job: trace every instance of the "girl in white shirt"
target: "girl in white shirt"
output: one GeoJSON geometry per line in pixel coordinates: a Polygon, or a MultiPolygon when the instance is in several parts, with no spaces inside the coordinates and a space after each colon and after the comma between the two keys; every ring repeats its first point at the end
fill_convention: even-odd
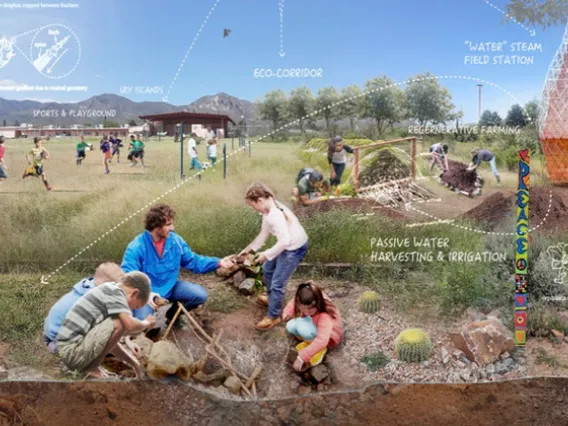
{"type": "Polygon", "coordinates": [[[306,255],[308,247],[308,236],[297,218],[291,210],[276,200],[273,191],[266,185],[260,182],[255,182],[247,189],[245,197],[246,203],[256,211],[262,214],[262,226],[259,234],[239,255],[248,254],[252,249],[256,252],[263,246],[269,235],[274,235],[278,242],[272,247],[258,254],[258,263],[263,264],[263,276],[267,289],[267,296],[258,296],[257,301],[268,307],[268,315],[255,326],[259,330],[267,330],[280,323],[285,293],[286,284],[298,265],[306,255]]]}

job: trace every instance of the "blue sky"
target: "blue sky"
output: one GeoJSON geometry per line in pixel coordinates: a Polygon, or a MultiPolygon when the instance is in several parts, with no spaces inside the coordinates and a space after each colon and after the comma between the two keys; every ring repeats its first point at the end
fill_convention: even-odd
{"type": "MultiPolygon", "coordinates": [[[[524,103],[540,94],[549,64],[561,42],[564,28],[558,27],[544,32],[537,28],[535,37],[516,23],[501,24],[502,15],[482,0],[401,0],[395,1],[345,0],[285,0],[283,34],[285,56],[280,58],[280,18],[277,0],[220,0],[193,46],[169,94],[169,102],[178,105],[188,104],[201,96],[223,92],[252,101],[279,87],[286,92],[305,84],[315,94],[320,87],[333,86],[339,89],[351,84],[363,85],[366,80],[385,74],[398,83],[425,71],[442,76],[466,76],[482,79],[502,87],[524,103]],[[527,52],[522,54],[536,57],[534,65],[464,65],[464,56],[473,55],[465,44],[466,39],[475,42],[536,42],[542,45],[543,52],[527,52]],[[324,68],[323,78],[311,79],[253,78],[254,68],[324,68]],[[233,30],[228,38],[223,38],[224,27],[233,30]]],[[[58,101],[77,101],[102,93],[119,93],[121,86],[163,86],[167,92],[187,51],[216,0],[64,0],[80,4],[80,9],[2,10],[0,16],[1,36],[12,36],[55,23],[71,27],[81,42],[81,56],[77,68],[67,77],[55,80],[42,76],[20,53],[0,70],[0,82],[35,85],[89,86],[87,93],[39,92],[0,92],[0,97],[11,99],[52,99],[58,101]]],[[[463,108],[466,121],[475,121],[477,117],[477,81],[440,79],[441,84],[451,91],[457,109],[463,108]]],[[[487,86],[483,88],[483,109],[496,110],[503,114],[516,101],[498,88],[487,86]]],[[[29,56],[34,32],[16,39],[18,47],[29,56]]],[[[69,53],[59,66],[70,69],[76,59],[77,47],[72,39],[69,53]]],[[[160,101],[163,94],[125,95],[135,101],[160,101]]],[[[493,4],[503,10],[506,0],[494,0],[493,4]]]]}

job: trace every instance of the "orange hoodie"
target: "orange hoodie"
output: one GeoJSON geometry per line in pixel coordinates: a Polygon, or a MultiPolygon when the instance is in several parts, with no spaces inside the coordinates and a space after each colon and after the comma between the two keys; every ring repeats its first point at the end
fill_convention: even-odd
{"type": "MultiPolygon", "coordinates": [[[[318,313],[310,317],[317,328],[317,336],[308,346],[299,352],[299,357],[305,362],[309,362],[313,356],[326,347],[334,347],[340,344],[343,339],[343,323],[339,312],[336,308],[337,315],[335,319],[330,314],[324,313],[318,313]]],[[[286,306],[283,311],[283,318],[295,318],[295,301],[293,298],[286,306]]],[[[324,293],[324,298],[327,303],[335,307],[329,298],[324,293]]]]}

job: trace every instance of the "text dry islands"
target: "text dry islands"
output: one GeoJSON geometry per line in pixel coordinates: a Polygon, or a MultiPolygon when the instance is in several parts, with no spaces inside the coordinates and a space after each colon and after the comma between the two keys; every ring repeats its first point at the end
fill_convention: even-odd
{"type": "Polygon", "coordinates": [[[425,238],[413,237],[411,238],[371,238],[371,244],[372,252],[370,258],[371,262],[429,262],[438,261],[461,262],[502,262],[506,261],[507,257],[506,253],[498,253],[486,251],[480,252],[448,251],[443,249],[449,249],[450,238],[425,238]],[[409,251],[403,249],[430,249],[438,251],[423,251],[415,250],[409,251]]]}

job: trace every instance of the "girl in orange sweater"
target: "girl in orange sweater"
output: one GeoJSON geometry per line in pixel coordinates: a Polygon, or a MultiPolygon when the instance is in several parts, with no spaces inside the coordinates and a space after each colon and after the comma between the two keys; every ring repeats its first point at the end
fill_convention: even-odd
{"type": "Polygon", "coordinates": [[[323,293],[321,289],[311,282],[299,285],[294,299],[289,302],[283,312],[283,320],[287,321],[286,328],[289,333],[311,344],[299,351],[298,357],[293,366],[296,371],[302,371],[305,364],[310,362],[313,357],[326,349],[338,346],[343,341],[343,323],[339,312],[328,296],[323,293]]]}

